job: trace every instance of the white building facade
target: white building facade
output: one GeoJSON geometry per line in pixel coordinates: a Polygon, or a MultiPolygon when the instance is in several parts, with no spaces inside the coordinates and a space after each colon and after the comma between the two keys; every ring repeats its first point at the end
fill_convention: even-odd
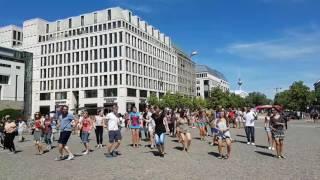
{"type": "Polygon", "coordinates": [[[56,105],[68,105],[72,112],[84,108],[91,109],[104,108],[107,112],[111,110],[112,105],[117,104],[122,114],[133,106],[142,110],[146,103],[148,96],[153,93],[160,96],[167,92],[176,92],[178,79],[177,62],[177,55],[168,37],[127,10],[116,7],[51,22],[39,18],[28,20],[23,23],[23,44],[22,49],[33,53],[32,112],[47,112],[55,109],[56,105]]]}
{"type": "Polygon", "coordinates": [[[23,101],[24,99],[24,62],[22,61],[11,59],[10,56],[6,56],[8,55],[2,53],[0,48],[0,101],[4,100],[5,101],[23,101]]]}
{"type": "Polygon", "coordinates": [[[1,27],[0,30],[0,47],[4,47],[11,48],[22,45],[23,37],[22,28],[18,27],[14,25],[7,25],[9,26],[1,27]]]}
{"type": "Polygon", "coordinates": [[[229,83],[225,77],[222,73],[207,66],[203,65],[196,65],[196,92],[197,97],[207,98],[210,96],[210,92],[212,88],[218,87],[222,89],[225,93],[225,91],[229,91],[229,83]]]}

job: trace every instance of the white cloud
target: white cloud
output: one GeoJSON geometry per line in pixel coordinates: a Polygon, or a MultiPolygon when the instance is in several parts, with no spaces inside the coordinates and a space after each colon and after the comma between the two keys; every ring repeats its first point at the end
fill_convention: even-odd
{"type": "Polygon", "coordinates": [[[272,39],[265,41],[252,42],[244,43],[232,43],[221,51],[225,52],[243,57],[253,59],[261,59],[284,60],[305,60],[316,59],[320,58],[319,51],[320,53],[320,29],[313,27],[311,31],[309,30],[298,30],[296,29],[286,30],[284,34],[281,38],[272,39]]]}

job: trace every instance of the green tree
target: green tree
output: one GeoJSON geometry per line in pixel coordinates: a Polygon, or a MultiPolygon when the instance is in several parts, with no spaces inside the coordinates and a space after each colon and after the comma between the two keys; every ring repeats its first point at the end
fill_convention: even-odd
{"type": "Polygon", "coordinates": [[[14,120],[19,117],[22,117],[22,113],[21,110],[9,109],[5,109],[1,111],[0,112],[0,119],[4,118],[6,115],[10,115],[10,117],[13,121],[14,120]]]}
{"type": "Polygon", "coordinates": [[[208,106],[215,109],[219,107],[227,107],[229,99],[228,101],[229,92],[223,92],[220,88],[216,87],[211,89],[210,97],[208,99],[208,106]]]}
{"type": "Polygon", "coordinates": [[[151,105],[159,105],[159,101],[158,97],[154,94],[151,94],[147,99],[148,104],[151,105]]]}
{"type": "Polygon", "coordinates": [[[270,104],[271,102],[272,101],[268,99],[265,94],[264,94],[260,92],[252,92],[244,99],[246,100],[246,104],[249,106],[254,106],[270,104]]]}

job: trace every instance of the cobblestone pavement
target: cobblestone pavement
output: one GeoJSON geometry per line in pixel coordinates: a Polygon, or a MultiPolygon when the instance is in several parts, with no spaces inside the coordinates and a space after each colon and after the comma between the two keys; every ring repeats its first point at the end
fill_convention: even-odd
{"type": "MultiPolygon", "coordinates": [[[[312,123],[300,120],[302,121],[291,121],[286,133],[285,146],[285,150],[286,160],[279,160],[273,157],[274,152],[266,149],[266,137],[262,121],[258,122],[256,128],[256,147],[246,144],[245,134],[243,129],[231,129],[232,137],[237,141],[232,144],[232,155],[230,160],[221,160],[217,159],[217,147],[210,146],[208,142],[212,139],[208,137],[206,142],[199,141],[198,129],[191,129],[193,137],[190,153],[182,152],[180,148],[182,146],[175,139],[170,137],[166,138],[166,155],[164,159],[154,155],[156,151],[143,146],[134,150],[130,145],[130,132],[124,129],[122,132],[124,138],[120,149],[123,155],[115,158],[107,159],[104,155],[105,149],[95,149],[95,135],[91,135],[92,140],[91,145],[94,151],[84,156],[77,156],[73,161],[53,161],[57,154],[57,148],[41,156],[36,155],[31,136],[27,136],[27,141],[22,143],[16,143],[17,148],[20,152],[14,155],[8,155],[6,152],[0,151],[0,180],[13,179],[11,180],[49,179],[131,179],[209,179],[304,179],[320,179],[320,122],[316,126],[312,123]]],[[[74,135],[69,142],[69,146],[74,153],[80,154],[83,148],[78,137],[74,135]]],[[[107,137],[105,132],[105,142],[107,142],[107,137]]],[[[143,145],[148,143],[142,142],[143,145]]]]}

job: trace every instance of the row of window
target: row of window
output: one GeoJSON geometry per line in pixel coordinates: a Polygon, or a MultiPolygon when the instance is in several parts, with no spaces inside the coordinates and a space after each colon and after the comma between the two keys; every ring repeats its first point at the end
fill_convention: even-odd
{"type": "MultiPolygon", "coordinates": [[[[110,88],[108,89],[103,89],[103,97],[117,97],[118,95],[118,89],[116,88],[110,88]]],[[[98,96],[98,90],[84,90],[84,98],[97,98],[98,96]]],[[[67,93],[68,92],[56,92],[55,95],[55,100],[65,100],[68,98],[67,93]]],[[[137,97],[137,89],[127,88],[127,96],[130,97],[137,97]]],[[[41,101],[47,100],[51,100],[51,93],[40,93],[40,97],[39,97],[41,101]]],[[[146,98],[147,96],[147,91],[145,90],[139,90],[140,97],[146,98]]]]}
{"type": "Polygon", "coordinates": [[[40,81],[40,91],[55,90],[67,89],[74,88],[82,88],[102,86],[110,86],[123,85],[132,86],[145,88],[168,91],[166,90],[175,91],[175,85],[170,83],[165,82],[161,80],[154,80],[133,75],[125,74],[127,75],[121,74],[113,74],[109,75],[94,76],[86,77],[68,78],[52,80],[40,81]]]}
{"type": "MultiPolygon", "coordinates": [[[[70,37],[84,34],[97,32],[109,30],[123,27],[150,42],[157,45],[166,50],[169,51],[170,49],[165,43],[160,42],[160,33],[158,30],[158,37],[157,41],[153,36],[155,35],[154,32],[154,28],[152,28],[152,36],[150,36],[146,33],[147,31],[147,24],[145,24],[145,32],[143,32],[137,28],[130,24],[124,21],[115,21],[107,23],[91,26],[83,27],[67,31],[52,33],[54,34],[48,34],[44,36],[39,36],[39,42],[43,42],[57,39],[62,38],[70,37]]],[[[60,31],[59,24],[59,20],[57,26],[57,31],[60,31]]],[[[47,24],[47,34],[49,31],[49,27],[47,24]]],[[[71,28],[70,23],[70,18],[69,21],[69,28],[71,28]]],[[[83,19],[82,21],[81,19],[81,23],[83,23],[83,19]]],[[[130,20],[129,23],[131,23],[130,20]]],[[[138,25],[139,27],[139,22],[138,25]]]]}

